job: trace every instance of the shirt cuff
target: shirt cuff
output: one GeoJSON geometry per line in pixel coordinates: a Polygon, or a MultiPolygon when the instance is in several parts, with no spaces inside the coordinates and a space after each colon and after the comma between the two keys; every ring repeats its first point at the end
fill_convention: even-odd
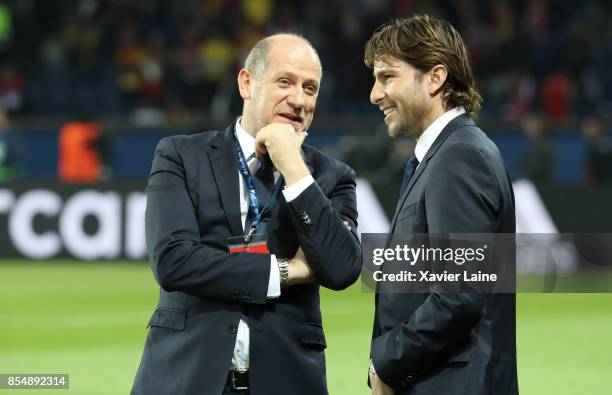
{"type": "Polygon", "coordinates": [[[286,201],[290,202],[295,199],[306,189],[313,183],[314,183],[314,179],[312,175],[308,175],[300,180],[296,183],[291,186],[287,187],[282,191],[286,201]]]}
{"type": "Polygon", "coordinates": [[[271,254],[271,263],[270,274],[267,293],[267,298],[271,299],[272,298],[276,298],[281,295],[280,278],[280,273],[275,254],[271,254]]]}

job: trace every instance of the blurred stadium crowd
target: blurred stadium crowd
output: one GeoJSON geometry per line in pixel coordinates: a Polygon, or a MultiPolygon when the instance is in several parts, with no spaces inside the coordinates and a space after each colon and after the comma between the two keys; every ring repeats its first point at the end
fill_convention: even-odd
{"type": "MultiPolygon", "coordinates": [[[[112,117],[124,125],[148,128],[164,126],[167,134],[181,129],[175,125],[191,125],[191,130],[204,130],[222,126],[240,111],[242,103],[236,88],[236,76],[250,47],[263,36],[279,31],[297,32],[311,40],[322,58],[324,73],[311,142],[323,144],[350,163],[362,175],[384,188],[401,178],[403,164],[413,148],[413,142],[391,142],[379,128],[383,122],[377,109],[369,103],[372,75],[363,63],[363,45],[377,25],[391,18],[422,12],[445,18],[458,28],[468,45],[479,87],[485,99],[479,121],[499,146],[514,178],[525,177],[543,185],[550,182],[597,183],[612,181],[612,145],[605,134],[612,117],[612,77],[608,71],[612,56],[612,3],[601,0],[585,0],[579,4],[566,0],[490,0],[486,1],[378,0],[295,1],[265,0],[183,0],[174,2],[157,0],[0,0],[0,105],[19,127],[26,124],[23,120],[36,119],[55,133],[54,144],[60,145],[60,127],[81,117],[103,120],[112,117]],[[569,170],[564,161],[575,163],[569,170]]],[[[49,156],[49,139],[25,129],[20,144],[4,120],[0,124],[0,168],[8,163],[26,162],[20,171],[10,171],[3,174],[31,174],[42,178],[61,171],[60,146],[49,156]],[[56,162],[58,170],[48,171],[56,162]]],[[[107,138],[103,164],[116,167],[115,177],[145,176],[154,142],[160,136],[145,136],[140,128],[141,144],[129,145],[122,128],[103,126],[117,136],[115,147],[107,138]],[[146,151],[140,158],[133,157],[137,146],[146,151]],[[136,161],[144,162],[142,168],[133,167],[136,161]]]]}
{"type": "Polygon", "coordinates": [[[10,112],[33,114],[63,114],[84,111],[108,114],[122,114],[139,111],[144,115],[177,118],[200,112],[207,114],[229,113],[238,104],[234,89],[235,75],[251,45],[264,35],[281,30],[301,33],[310,39],[319,51],[324,64],[325,75],[320,112],[351,113],[363,109],[374,111],[367,102],[371,79],[363,64],[363,45],[375,27],[393,16],[404,16],[416,11],[432,13],[448,20],[459,29],[467,42],[479,84],[485,98],[483,115],[515,119],[530,111],[540,111],[553,121],[565,121],[577,116],[595,115],[609,116],[612,112],[612,78],[607,71],[612,55],[612,5],[605,1],[589,0],[577,3],[570,1],[514,1],[504,0],[476,1],[362,0],[358,1],[184,0],[174,2],[146,0],[15,0],[0,2],[0,104],[10,112]]]}

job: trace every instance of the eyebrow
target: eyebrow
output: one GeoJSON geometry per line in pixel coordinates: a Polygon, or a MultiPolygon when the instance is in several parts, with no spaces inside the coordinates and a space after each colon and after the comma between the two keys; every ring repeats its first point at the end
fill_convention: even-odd
{"type": "Polygon", "coordinates": [[[378,78],[377,77],[386,73],[392,72],[396,72],[392,68],[386,67],[382,68],[381,68],[376,71],[375,72],[374,70],[372,74],[374,78],[378,78]]]}

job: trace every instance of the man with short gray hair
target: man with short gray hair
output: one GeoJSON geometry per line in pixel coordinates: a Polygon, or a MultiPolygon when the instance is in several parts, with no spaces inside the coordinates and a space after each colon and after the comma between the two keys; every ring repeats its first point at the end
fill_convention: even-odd
{"type": "Polygon", "coordinates": [[[244,102],[242,115],[226,130],[163,138],[157,146],[147,187],[146,233],[148,253],[154,274],[161,288],[159,304],[149,323],[150,328],[143,356],[131,394],[278,394],[307,395],[327,393],[324,351],[326,347],[319,304],[319,285],[336,290],[344,289],[355,282],[360,273],[361,251],[356,232],[357,218],[354,172],[351,168],[303,143],[312,120],[321,79],[321,65],[315,50],[307,40],[296,35],[278,34],[264,39],[255,45],[238,77],[238,87],[244,102]]]}

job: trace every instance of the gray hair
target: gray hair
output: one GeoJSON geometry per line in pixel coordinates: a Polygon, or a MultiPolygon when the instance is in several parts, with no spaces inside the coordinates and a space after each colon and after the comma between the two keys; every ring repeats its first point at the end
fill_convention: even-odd
{"type": "Polygon", "coordinates": [[[279,33],[264,38],[258,41],[253,47],[245,60],[244,67],[246,69],[253,75],[254,79],[258,79],[262,77],[268,67],[267,54],[271,45],[271,41],[276,38],[287,36],[298,38],[302,40],[312,50],[316,57],[321,68],[321,78],[322,76],[322,69],[320,60],[317,51],[307,39],[300,35],[292,33],[279,33]]]}

